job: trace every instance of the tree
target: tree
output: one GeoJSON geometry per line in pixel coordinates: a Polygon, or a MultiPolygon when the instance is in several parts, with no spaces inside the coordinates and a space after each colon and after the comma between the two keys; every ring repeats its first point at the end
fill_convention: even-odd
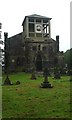
{"type": "Polygon", "coordinates": [[[8,70],[9,58],[9,51],[7,45],[7,41],[8,33],[4,33],[5,40],[4,41],[4,49],[5,57],[4,55],[5,59],[5,68],[6,78],[4,82],[4,85],[11,85],[12,84],[9,78],[8,74],[8,70]]]}
{"type": "Polygon", "coordinates": [[[64,61],[66,65],[67,63],[68,68],[72,68],[72,47],[71,49],[66,51],[64,54],[64,61]]]}
{"type": "Polygon", "coordinates": [[[67,73],[69,75],[71,75],[72,73],[72,48],[68,50],[64,53],[64,61],[66,65],[67,73]]]}

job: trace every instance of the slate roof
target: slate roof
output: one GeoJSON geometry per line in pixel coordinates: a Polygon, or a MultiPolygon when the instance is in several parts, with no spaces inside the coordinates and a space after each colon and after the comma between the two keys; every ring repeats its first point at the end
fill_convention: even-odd
{"type": "Polygon", "coordinates": [[[24,33],[23,32],[19,33],[15,35],[8,38],[9,39],[13,40],[11,39],[16,38],[22,37],[22,33],[24,33]]]}
{"type": "Polygon", "coordinates": [[[37,18],[50,20],[53,19],[45,16],[42,16],[37,14],[33,14],[31,15],[25,16],[25,17],[22,24],[22,26],[26,18],[27,17],[33,18],[37,18]]]}
{"type": "Polygon", "coordinates": [[[25,17],[29,17],[40,18],[51,19],[51,18],[44,16],[39,15],[35,14],[31,14],[33,15],[29,15],[25,17]]]}

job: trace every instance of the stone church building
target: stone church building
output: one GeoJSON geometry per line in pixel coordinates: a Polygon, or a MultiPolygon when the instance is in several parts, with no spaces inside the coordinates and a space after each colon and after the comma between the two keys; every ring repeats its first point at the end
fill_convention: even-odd
{"type": "Polygon", "coordinates": [[[9,54],[8,55],[9,63],[8,67],[9,71],[24,71],[29,72],[33,70],[33,68],[37,71],[42,71],[45,67],[52,68],[54,67],[56,62],[59,62],[55,60],[58,58],[59,59],[58,55],[60,54],[59,49],[59,36],[56,36],[56,40],[52,39],[51,36],[51,20],[52,18],[47,17],[35,14],[32,15],[26,16],[25,17],[22,23],[23,31],[23,32],[13,36],[9,38],[7,38],[7,44],[6,48],[9,54]]]}

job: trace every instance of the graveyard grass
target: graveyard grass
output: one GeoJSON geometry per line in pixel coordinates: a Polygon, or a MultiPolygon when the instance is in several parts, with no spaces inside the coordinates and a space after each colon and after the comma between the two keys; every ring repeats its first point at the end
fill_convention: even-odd
{"type": "MultiPolygon", "coordinates": [[[[55,87],[51,88],[40,88],[40,84],[42,83],[44,79],[43,76],[37,76],[37,79],[35,80],[31,80],[31,74],[21,73],[15,73],[17,74],[13,74],[9,75],[10,80],[15,84],[17,80],[18,80],[22,83],[18,85],[2,86],[2,117],[5,118],[69,118],[70,116],[70,87],[69,76],[62,76],[61,79],[56,80],[51,77],[49,77],[49,82],[55,87]]],[[[3,77],[3,81],[4,81],[6,76],[4,74],[3,77]]]]}

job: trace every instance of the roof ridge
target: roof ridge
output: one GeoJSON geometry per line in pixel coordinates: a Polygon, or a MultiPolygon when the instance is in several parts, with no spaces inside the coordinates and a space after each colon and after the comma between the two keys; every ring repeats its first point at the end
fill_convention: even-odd
{"type": "Polygon", "coordinates": [[[44,16],[36,14],[31,14],[33,15],[28,15],[25,17],[38,17],[51,19],[51,18],[44,16]]]}
{"type": "Polygon", "coordinates": [[[13,35],[10,37],[8,39],[19,35],[23,33],[24,32],[20,32],[20,33],[13,35]]]}

